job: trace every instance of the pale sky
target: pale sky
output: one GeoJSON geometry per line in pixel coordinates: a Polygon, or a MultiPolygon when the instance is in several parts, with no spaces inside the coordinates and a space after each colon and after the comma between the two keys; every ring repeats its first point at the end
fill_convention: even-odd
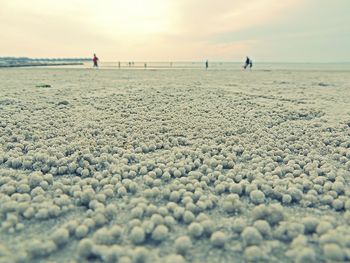
{"type": "Polygon", "coordinates": [[[247,54],[257,61],[304,62],[339,62],[350,61],[350,0],[99,0],[0,0],[0,27],[1,31],[0,56],[57,57],[90,57],[96,52],[101,61],[188,61],[192,60],[241,61],[247,54]]]}

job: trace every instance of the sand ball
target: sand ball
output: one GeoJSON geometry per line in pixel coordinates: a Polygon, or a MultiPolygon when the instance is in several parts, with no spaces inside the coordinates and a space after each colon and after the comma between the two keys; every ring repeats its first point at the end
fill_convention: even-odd
{"type": "Polygon", "coordinates": [[[158,211],[159,214],[164,217],[168,215],[169,215],[169,214],[168,210],[166,206],[163,206],[159,208],[158,211]]]}
{"type": "Polygon", "coordinates": [[[344,183],[340,182],[341,181],[337,181],[333,183],[331,189],[335,191],[339,194],[340,194],[344,193],[345,189],[345,187],[344,183]]]}
{"type": "Polygon", "coordinates": [[[91,218],[87,218],[83,220],[82,224],[86,225],[90,230],[94,228],[96,224],[95,221],[91,218]]]}
{"type": "Polygon", "coordinates": [[[79,224],[77,220],[71,219],[73,220],[69,220],[65,225],[65,226],[68,230],[70,235],[74,234],[76,229],[77,229],[78,225],[79,224]]]}
{"type": "Polygon", "coordinates": [[[184,263],[187,261],[182,257],[184,256],[178,255],[169,255],[164,258],[163,258],[158,262],[161,263],[184,263]]]}
{"type": "Polygon", "coordinates": [[[33,207],[29,207],[23,212],[23,216],[27,219],[30,219],[34,217],[35,215],[35,209],[33,207]]]}
{"type": "Polygon", "coordinates": [[[154,214],[156,214],[158,209],[157,208],[154,204],[150,204],[146,207],[145,211],[145,215],[148,216],[150,216],[154,214]]]}
{"type": "Polygon", "coordinates": [[[204,233],[208,235],[211,235],[215,229],[215,225],[213,221],[209,219],[205,219],[207,220],[203,220],[200,224],[202,225],[204,233]]]}
{"type": "Polygon", "coordinates": [[[168,235],[169,230],[168,229],[165,225],[158,225],[153,231],[151,236],[153,240],[158,241],[162,241],[166,239],[168,235]]]}
{"type": "Polygon", "coordinates": [[[340,236],[337,231],[333,230],[331,230],[321,236],[320,236],[319,240],[319,244],[335,243],[342,244],[340,243],[345,243],[343,237],[344,236],[340,236]]]}
{"type": "Polygon", "coordinates": [[[0,193],[3,193],[9,196],[10,196],[16,192],[16,187],[12,185],[3,185],[0,190],[0,193]]]}
{"type": "Polygon", "coordinates": [[[282,203],[286,205],[286,204],[290,204],[292,201],[292,197],[288,194],[283,194],[282,197],[282,203]]]}
{"type": "Polygon", "coordinates": [[[143,228],[138,226],[134,226],[131,231],[130,236],[131,241],[135,244],[140,244],[144,242],[145,240],[145,232],[143,228]]]}
{"type": "Polygon", "coordinates": [[[171,179],[171,174],[168,172],[164,172],[161,177],[162,179],[163,180],[167,182],[168,181],[171,179]]]}
{"type": "Polygon", "coordinates": [[[221,231],[217,231],[213,233],[212,234],[210,240],[211,244],[215,247],[221,248],[222,247],[223,247],[228,239],[227,235],[223,232],[221,231]]]}
{"type": "Polygon", "coordinates": [[[184,195],[181,201],[181,203],[186,205],[190,203],[193,203],[193,200],[191,196],[186,196],[184,195]]]}
{"type": "Polygon", "coordinates": [[[127,190],[124,186],[120,186],[117,191],[118,196],[122,197],[127,195],[127,190]]]}
{"type": "Polygon", "coordinates": [[[114,204],[108,204],[105,209],[105,213],[108,218],[111,219],[117,214],[117,209],[118,209],[116,205],[114,204]]]}
{"type": "Polygon", "coordinates": [[[40,185],[40,183],[43,179],[43,174],[40,172],[34,172],[29,175],[29,184],[31,188],[34,188],[40,185]]]}
{"type": "Polygon", "coordinates": [[[182,218],[184,213],[185,213],[185,209],[182,207],[176,207],[174,211],[174,218],[176,219],[180,219],[182,218]]]}
{"type": "Polygon", "coordinates": [[[140,219],[133,219],[129,221],[127,222],[129,223],[127,223],[130,228],[134,227],[135,226],[140,226],[142,223],[140,219]]]}
{"type": "Polygon", "coordinates": [[[40,208],[35,215],[35,218],[40,219],[48,219],[49,217],[48,209],[46,208],[40,208]]]}
{"type": "Polygon", "coordinates": [[[304,225],[300,223],[294,222],[286,224],[287,235],[289,239],[292,239],[298,236],[304,234],[305,228],[304,230],[304,225]]]}
{"type": "Polygon", "coordinates": [[[82,192],[80,201],[82,205],[88,205],[90,201],[94,199],[95,195],[95,193],[93,189],[89,188],[86,189],[82,191],[84,192],[82,192]]]}
{"type": "Polygon", "coordinates": [[[30,186],[27,184],[23,183],[17,186],[17,192],[20,193],[29,193],[30,191],[30,186]]]}
{"type": "Polygon", "coordinates": [[[288,188],[287,193],[293,198],[291,199],[297,202],[301,200],[303,196],[303,195],[302,191],[295,187],[288,188]]]}
{"type": "Polygon", "coordinates": [[[303,247],[307,245],[307,237],[305,235],[299,234],[301,235],[296,236],[293,240],[291,244],[291,247],[296,248],[303,247]]]}
{"type": "Polygon", "coordinates": [[[262,249],[257,246],[248,246],[244,251],[244,258],[249,262],[259,262],[263,261],[264,255],[262,249]]]}
{"type": "Polygon", "coordinates": [[[306,247],[302,248],[299,248],[297,252],[295,258],[296,263],[309,263],[316,262],[316,255],[315,251],[312,248],[306,247]]]}
{"type": "Polygon", "coordinates": [[[194,221],[195,219],[195,218],[194,214],[190,211],[185,211],[183,215],[183,218],[184,222],[188,224],[194,221]]]}
{"type": "Polygon", "coordinates": [[[204,230],[201,224],[196,222],[191,223],[188,227],[188,231],[189,235],[196,238],[200,237],[203,233],[204,230]]]}
{"type": "Polygon", "coordinates": [[[133,263],[144,263],[148,261],[149,253],[148,249],[144,247],[136,247],[132,252],[133,263]]]}
{"type": "Polygon", "coordinates": [[[99,193],[95,195],[95,199],[101,203],[105,204],[106,202],[106,195],[101,193],[99,193]]]}
{"type": "Polygon", "coordinates": [[[162,176],[163,172],[161,168],[157,167],[154,171],[157,177],[158,177],[162,176]]]}
{"type": "Polygon", "coordinates": [[[335,199],[332,203],[332,207],[337,211],[339,211],[343,209],[344,207],[344,203],[343,201],[339,199],[335,199]]]}
{"type": "Polygon", "coordinates": [[[150,220],[146,220],[144,221],[143,221],[141,225],[143,228],[146,234],[151,234],[155,227],[154,223],[150,220]]]}
{"type": "Polygon", "coordinates": [[[101,228],[96,231],[93,236],[94,241],[98,244],[106,245],[110,245],[114,243],[114,238],[108,229],[104,227],[105,228],[101,228]]]}
{"type": "Polygon", "coordinates": [[[174,177],[178,178],[182,176],[182,174],[179,170],[175,170],[173,173],[174,177]]]}
{"type": "Polygon", "coordinates": [[[88,258],[92,253],[94,245],[93,241],[90,239],[83,239],[79,242],[78,246],[77,251],[78,249],[78,255],[83,258],[88,258]]]}
{"type": "Polygon", "coordinates": [[[320,203],[324,205],[332,205],[332,203],[334,199],[331,195],[327,194],[325,195],[323,195],[320,200],[320,203]]]}
{"type": "Polygon", "coordinates": [[[128,190],[132,193],[136,193],[138,189],[138,187],[137,183],[133,182],[131,182],[128,187],[128,190]]]}
{"type": "Polygon", "coordinates": [[[41,257],[47,256],[56,250],[57,248],[54,242],[52,241],[41,241],[34,239],[29,244],[28,249],[27,249],[32,258],[41,257]]]}
{"type": "Polygon", "coordinates": [[[241,236],[245,245],[249,246],[252,245],[257,245],[261,243],[263,239],[259,231],[254,227],[245,227],[242,233],[241,232],[241,236]]]}
{"type": "Polygon", "coordinates": [[[41,181],[40,183],[40,187],[45,190],[47,190],[49,186],[48,182],[44,181],[41,181]]]}
{"type": "Polygon", "coordinates": [[[202,212],[201,213],[200,212],[196,218],[196,221],[200,222],[205,220],[209,219],[208,215],[202,212]]]}
{"type": "Polygon", "coordinates": [[[247,220],[246,220],[242,218],[238,218],[234,220],[232,226],[233,231],[235,231],[235,232],[240,234],[244,229],[247,225],[247,220]]]}
{"type": "Polygon", "coordinates": [[[58,246],[62,246],[66,244],[69,240],[69,232],[68,230],[64,228],[60,228],[55,231],[54,232],[52,235],[52,239],[55,243],[58,246]]]}
{"type": "Polygon", "coordinates": [[[130,212],[131,218],[137,218],[141,219],[143,216],[144,210],[143,208],[138,206],[138,207],[133,208],[130,212]]]}
{"type": "Polygon", "coordinates": [[[79,239],[86,237],[89,231],[89,228],[85,225],[81,225],[77,227],[75,231],[75,236],[79,239]]]}
{"type": "Polygon", "coordinates": [[[258,220],[256,221],[255,221],[253,226],[264,236],[269,236],[271,233],[271,228],[268,222],[264,220],[258,220]]]}
{"type": "Polygon", "coordinates": [[[247,181],[244,181],[246,182],[245,193],[249,195],[250,195],[251,192],[258,189],[256,184],[251,184],[247,181]]]}
{"type": "Polygon", "coordinates": [[[84,179],[85,178],[90,176],[90,172],[89,169],[85,168],[81,171],[81,175],[84,179]]]}
{"type": "Polygon", "coordinates": [[[347,200],[344,202],[344,207],[346,211],[350,211],[350,200],[349,199],[345,199],[347,200]]]}
{"type": "Polygon", "coordinates": [[[331,229],[333,229],[333,225],[330,222],[326,221],[321,221],[317,226],[316,231],[318,235],[322,235],[326,233],[331,229]]]}
{"type": "Polygon", "coordinates": [[[261,219],[268,221],[270,225],[274,225],[283,220],[284,216],[283,208],[282,206],[278,204],[274,204],[269,206],[264,206],[266,205],[262,204],[255,207],[252,212],[254,220],[261,219]]]}
{"type": "Polygon", "coordinates": [[[192,246],[192,242],[190,238],[187,236],[179,236],[175,241],[175,248],[177,252],[181,254],[185,254],[188,250],[190,250],[192,246]]]}
{"type": "Polygon", "coordinates": [[[265,199],[265,195],[262,191],[258,190],[255,190],[251,191],[249,196],[250,196],[251,201],[255,204],[260,204],[264,203],[265,199]]]}
{"type": "Polygon", "coordinates": [[[328,196],[329,195],[335,199],[338,197],[338,193],[336,191],[332,190],[328,192],[328,196]]]}
{"type": "Polygon", "coordinates": [[[221,183],[219,185],[218,183],[215,187],[215,189],[214,189],[216,194],[221,194],[225,192],[226,191],[226,187],[225,184],[221,183]]]}
{"type": "Polygon", "coordinates": [[[333,261],[344,261],[345,257],[345,253],[344,252],[340,246],[336,244],[325,244],[323,247],[323,253],[326,259],[333,261]]]}
{"type": "Polygon", "coordinates": [[[304,218],[301,221],[302,224],[304,224],[305,232],[307,234],[311,234],[315,232],[317,227],[319,223],[319,219],[314,217],[309,216],[304,218]]]}
{"type": "Polygon", "coordinates": [[[176,219],[175,221],[174,217],[170,216],[165,216],[164,220],[164,224],[168,227],[169,227],[169,228],[174,226],[175,224],[176,226],[176,219]]]}
{"type": "Polygon", "coordinates": [[[169,200],[176,203],[180,200],[180,196],[181,196],[179,192],[177,191],[172,191],[169,197],[169,200]]]}
{"type": "Polygon", "coordinates": [[[125,256],[121,256],[118,260],[118,263],[132,263],[132,259],[128,256],[124,255],[125,256]]]}
{"type": "Polygon", "coordinates": [[[101,212],[96,213],[93,217],[93,221],[94,220],[96,226],[101,226],[105,225],[108,221],[104,214],[101,212]]]}
{"type": "Polygon", "coordinates": [[[113,225],[109,230],[112,236],[116,239],[120,239],[122,237],[123,229],[118,225],[113,225]]]}
{"type": "Polygon", "coordinates": [[[163,224],[164,220],[164,218],[159,214],[153,214],[150,219],[155,225],[159,225],[163,224]]]}
{"type": "Polygon", "coordinates": [[[31,195],[33,197],[42,195],[43,196],[45,195],[45,191],[39,186],[35,187],[33,190],[32,188],[31,195]]]}

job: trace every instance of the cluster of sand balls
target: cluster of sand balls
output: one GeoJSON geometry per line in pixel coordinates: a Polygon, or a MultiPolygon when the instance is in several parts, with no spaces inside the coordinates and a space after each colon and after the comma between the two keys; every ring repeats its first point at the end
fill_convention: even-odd
{"type": "MultiPolygon", "coordinates": [[[[47,102],[39,99],[50,91],[41,90],[0,106],[0,263],[5,259],[17,262],[36,262],[42,260],[65,262],[167,262],[172,263],[193,262],[231,262],[235,260],[250,262],[314,262],[350,260],[350,189],[349,182],[350,156],[348,126],[341,124],[331,127],[320,118],[325,114],[316,109],[305,109],[291,101],[288,105],[260,104],[255,97],[234,93],[214,93],[211,88],[194,89],[185,85],[166,90],[155,85],[140,91],[135,81],[134,86],[116,91],[114,87],[106,87],[102,95],[89,86],[90,95],[80,88],[56,91],[47,102]]],[[[14,97],[18,91],[5,91],[14,97]]]]}

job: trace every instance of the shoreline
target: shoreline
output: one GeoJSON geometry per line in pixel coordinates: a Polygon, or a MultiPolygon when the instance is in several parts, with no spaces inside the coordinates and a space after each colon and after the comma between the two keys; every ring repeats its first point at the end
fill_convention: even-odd
{"type": "Polygon", "coordinates": [[[37,67],[44,66],[42,67],[51,66],[65,66],[80,65],[84,65],[84,63],[45,63],[43,64],[28,64],[4,65],[0,65],[0,68],[10,68],[27,67],[37,67]]]}

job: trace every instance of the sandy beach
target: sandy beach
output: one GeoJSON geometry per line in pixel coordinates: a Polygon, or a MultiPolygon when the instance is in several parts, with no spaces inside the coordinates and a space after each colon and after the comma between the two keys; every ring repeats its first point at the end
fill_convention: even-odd
{"type": "Polygon", "coordinates": [[[0,262],[134,262],[180,263],[185,262],[345,262],[350,260],[350,71],[300,71],[284,70],[262,71],[198,70],[113,70],[28,68],[24,69],[0,69],[0,262]]]}

